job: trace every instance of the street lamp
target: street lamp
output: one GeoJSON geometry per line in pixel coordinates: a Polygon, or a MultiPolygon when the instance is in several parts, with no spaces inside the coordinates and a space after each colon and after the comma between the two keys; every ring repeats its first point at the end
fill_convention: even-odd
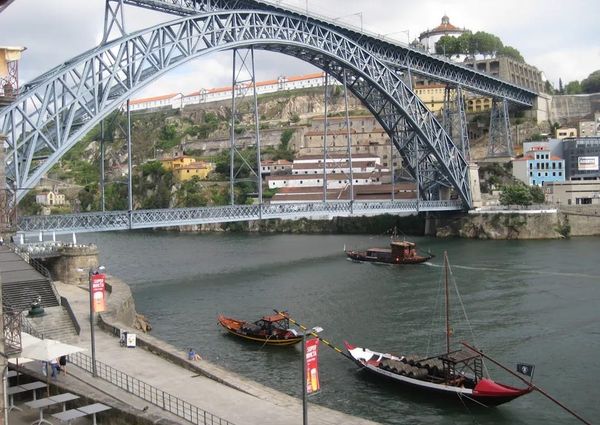
{"type": "MultiPolygon", "coordinates": [[[[106,269],[103,265],[96,268],[91,267],[88,272],[89,300],[91,345],[92,365],[92,373],[93,377],[97,377],[95,342],[95,333],[94,324],[95,312],[104,311],[104,300],[105,278],[105,274],[103,273],[106,269]],[[95,295],[99,293],[99,297],[95,295]]],[[[77,270],[83,271],[81,268],[77,270]]]]}
{"type": "Polygon", "coordinates": [[[407,36],[407,45],[410,45],[410,30],[405,30],[387,33],[386,34],[382,34],[382,40],[385,40],[386,37],[390,35],[401,34],[406,34],[407,36]]]}
{"type": "Polygon", "coordinates": [[[363,31],[363,13],[361,12],[356,12],[358,13],[354,13],[337,17],[333,19],[333,22],[335,22],[343,18],[345,18],[353,16],[358,16],[360,19],[360,24],[361,34],[363,31]]]}
{"type": "Polygon", "coordinates": [[[306,337],[307,333],[314,336],[318,338],[318,333],[323,331],[323,328],[319,327],[314,327],[310,329],[305,329],[302,335],[302,355],[303,359],[302,366],[302,376],[303,414],[303,425],[307,425],[308,421],[307,416],[308,416],[307,401],[307,367],[306,344],[306,337]]]}

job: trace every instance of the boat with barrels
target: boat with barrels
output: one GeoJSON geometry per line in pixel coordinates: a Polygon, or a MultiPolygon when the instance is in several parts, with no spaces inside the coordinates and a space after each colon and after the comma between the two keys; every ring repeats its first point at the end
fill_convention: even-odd
{"type": "Polygon", "coordinates": [[[347,257],[353,261],[360,262],[368,262],[388,264],[416,264],[425,262],[433,258],[433,254],[419,255],[417,248],[416,243],[407,241],[401,241],[392,239],[390,243],[390,248],[370,248],[365,251],[345,250],[347,257]]]}
{"type": "Polygon", "coordinates": [[[292,345],[302,341],[302,336],[295,330],[290,328],[290,322],[285,311],[284,313],[265,316],[254,322],[250,322],[219,315],[218,320],[219,324],[225,328],[230,334],[240,337],[246,340],[257,342],[267,345],[275,345],[279,346],[292,345]]]}
{"type": "Polygon", "coordinates": [[[445,325],[446,347],[442,354],[430,356],[408,355],[398,355],[371,350],[367,348],[358,347],[345,342],[346,348],[351,359],[364,370],[379,377],[415,388],[427,391],[475,402],[487,406],[494,406],[505,403],[530,392],[534,389],[533,384],[523,388],[518,388],[497,382],[488,377],[483,362],[484,356],[481,352],[465,343],[461,343],[460,348],[452,349],[450,339],[453,332],[449,322],[448,281],[449,266],[446,253],[444,259],[446,304],[445,325]]]}

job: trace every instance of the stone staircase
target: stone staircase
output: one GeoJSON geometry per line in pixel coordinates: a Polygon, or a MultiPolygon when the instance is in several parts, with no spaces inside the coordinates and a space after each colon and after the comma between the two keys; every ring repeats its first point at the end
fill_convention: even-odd
{"type": "Polygon", "coordinates": [[[71,344],[77,344],[79,339],[76,329],[66,309],[61,306],[45,308],[45,315],[37,317],[27,317],[26,319],[29,324],[35,331],[36,335],[52,339],[71,344]]]}
{"type": "Polygon", "coordinates": [[[59,303],[50,282],[45,278],[40,275],[38,279],[26,281],[10,282],[3,283],[2,288],[2,299],[4,304],[9,306],[18,311],[27,310],[30,308],[32,302],[39,296],[41,297],[41,303],[42,307],[47,308],[59,306],[59,303]]]}

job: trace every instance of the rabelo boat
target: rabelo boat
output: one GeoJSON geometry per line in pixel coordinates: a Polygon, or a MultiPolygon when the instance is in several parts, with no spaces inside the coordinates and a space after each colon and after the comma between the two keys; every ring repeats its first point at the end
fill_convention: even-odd
{"type": "Polygon", "coordinates": [[[347,257],[356,262],[368,262],[388,264],[415,264],[422,263],[431,259],[434,255],[420,255],[417,250],[416,243],[406,241],[392,240],[390,243],[390,248],[370,248],[364,251],[345,250],[347,257]]]}
{"type": "Polygon", "coordinates": [[[290,328],[290,322],[288,317],[284,314],[274,314],[276,315],[265,316],[254,322],[249,322],[219,315],[218,320],[219,324],[225,328],[230,334],[252,341],[267,345],[275,345],[279,346],[292,345],[302,341],[302,336],[295,330],[290,328]]]}
{"type": "Polygon", "coordinates": [[[479,353],[465,347],[451,351],[450,338],[452,331],[449,324],[448,303],[448,256],[444,254],[445,283],[446,295],[446,330],[446,351],[441,354],[428,357],[424,357],[416,355],[397,355],[375,351],[345,343],[347,351],[356,364],[366,371],[390,381],[398,382],[410,387],[475,402],[487,406],[494,406],[502,404],[529,393],[535,388],[531,385],[524,388],[518,388],[496,382],[485,375],[485,369],[483,363],[484,357],[479,353]]]}

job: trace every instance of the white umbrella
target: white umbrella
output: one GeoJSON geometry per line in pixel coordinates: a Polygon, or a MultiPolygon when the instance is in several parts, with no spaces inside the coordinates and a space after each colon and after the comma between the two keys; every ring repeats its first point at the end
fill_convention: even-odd
{"type": "Polygon", "coordinates": [[[38,341],[33,340],[29,340],[22,344],[21,356],[24,357],[36,360],[47,361],[66,355],[83,351],[86,349],[50,339],[39,339],[31,336],[29,337],[34,338],[38,341]]]}

